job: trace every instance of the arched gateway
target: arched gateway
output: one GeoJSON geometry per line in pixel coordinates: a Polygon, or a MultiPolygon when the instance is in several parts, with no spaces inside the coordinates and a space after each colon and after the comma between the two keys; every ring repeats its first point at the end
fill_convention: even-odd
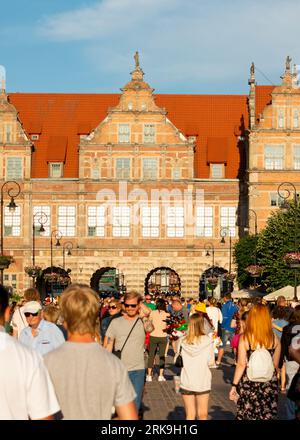
{"type": "Polygon", "coordinates": [[[145,293],[169,293],[176,294],[180,293],[181,283],[179,275],[172,269],[168,267],[160,267],[154,269],[150,271],[146,277],[145,282],[145,293]]]}
{"type": "Polygon", "coordinates": [[[126,289],[124,285],[124,275],[120,273],[118,269],[113,267],[103,267],[96,271],[92,276],[90,283],[91,288],[93,288],[100,296],[104,298],[108,296],[113,295],[118,298],[121,292],[125,293],[126,289]]]}

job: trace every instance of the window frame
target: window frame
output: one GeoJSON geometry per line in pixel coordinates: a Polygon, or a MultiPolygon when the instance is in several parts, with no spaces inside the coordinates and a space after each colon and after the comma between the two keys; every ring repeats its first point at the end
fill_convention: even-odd
{"type": "Polygon", "coordinates": [[[23,157],[17,156],[6,156],[6,179],[9,180],[22,180],[23,178],[23,157]],[[19,164],[20,168],[16,168],[16,167],[14,164],[13,166],[9,165],[9,162],[12,161],[17,161],[15,160],[19,161],[19,164]],[[11,176],[9,173],[9,170],[13,170],[14,172],[11,176]],[[16,170],[20,171],[18,172],[20,173],[15,173],[16,170]]]}
{"type": "Polygon", "coordinates": [[[142,160],[142,171],[143,179],[146,180],[150,180],[154,181],[158,179],[159,175],[159,158],[157,157],[143,157],[142,160]],[[153,167],[145,168],[146,161],[153,161],[153,167]],[[148,173],[150,173],[151,175],[149,176],[145,175],[148,173]],[[155,178],[152,174],[153,173],[155,173],[155,178]]]}
{"type": "Polygon", "coordinates": [[[121,144],[130,144],[131,130],[130,124],[126,123],[119,123],[118,126],[118,143],[121,144]],[[128,127],[128,131],[126,130],[125,129],[123,133],[121,130],[121,127],[126,128],[124,127],[128,127]],[[124,135],[124,139],[127,139],[127,135],[128,136],[128,140],[122,140],[124,135]],[[126,135],[126,138],[125,137],[126,135]]]}
{"type": "Polygon", "coordinates": [[[142,206],[140,211],[141,229],[141,234],[142,238],[159,238],[160,234],[160,209],[158,205],[153,206],[142,206]],[[149,233],[145,232],[149,230],[149,233]]]}
{"type": "Polygon", "coordinates": [[[77,226],[76,221],[76,205],[61,205],[63,206],[58,206],[57,215],[57,227],[58,229],[61,233],[63,237],[72,237],[76,236],[76,230],[77,226]],[[72,218],[74,219],[73,224],[68,224],[68,219],[70,219],[72,218]],[[63,209],[66,210],[66,214],[60,214],[60,213],[63,209]],[[70,210],[74,211],[74,214],[69,214],[70,210]],[[66,219],[65,225],[62,219],[66,219]],[[73,233],[69,232],[71,231],[75,232],[73,233]]]}
{"type": "Polygon", "coordinates": [[[166,209],[166,236],[169,238],[184,238],[185,234],[185,216],[184,207],[182,206],[167,206],[166,209]],[[182,211],[182,215],[178,215],[176,214],[182,211]]]}
{"type": "Polygon", "coordinates": [[[129,180],[131,177],[131,158],[125,157],[119,157],[115,158],[115,178],[119,180],[129,180]],[[117,165],[119,161],[129,161],[129,167],[127,168],[123,166],[120,168],[119,169],[117,165]],[[125,173],[126,175],[128,171],[128,176],[124,175],[126,176],[122,175],[125,173]],[[118,172],[121,172],[121,174],[119,177],[118,172]]]}
{"type": "Polygon", "coordinates": [[[106,217],[106,209],[103,205],[98,206],[94,205],[89,205],[87,208],[87,236],[90,237],[105,237],[106,217]],[[90,229],[88,228],[95,228],[95,234],[91,234],[89,233],[90,229]],[[91,210],[95,210],[95,215],[90,214],[91,210]],[[95,218],[94,225],[90,223],[93,223],[92,219],[95,218]],[[103,216],[101,213],[103,210],[103,216]],[[101,234],[100,231],[104,231],[101,234]],[[100,213],[101,215],[98,214],[100,213]]]}
{"type": "Polygon", "coordinates": [[[196,237],[213,237],[214,231],[214,208],[211,204],[211,206],[196,206],[196,224],[195,233],[196,237]],[[199,215],[200,210],[203,210],[203,215],[199,215]],[[212,215],[207,215],[208,211],[212,215]],[[200,233],[202,227],[203,234],[201,231],[200,233]]]}
{"type": "Polygon", "coordinates": [[[49,162],[49,178],[54,179],[62,178],[63,176],[63,170],[64,166],[63,162],[49,162]],[[54,176],[53,174],[53,170],[54,166],[57,166],[58,164],[60,168],[60,175],[58,176],[54,176]]]}
{"type": "Polygon", "coordinates": [[[283,170],[285,165],[284,161],[285,155],[285,149],[283,144],[265,144],[264,147],[264,169],[270,171],[274,171],[283,170]],[[276,156],[276,149],[279,151],[281,148],[281,155],[277,154],[276,156]],[[271,149],[273,149],[272,155],[271,153],[271,149]],[[280,163],[277,164],[277,161],[280,161],[280,163]],[[268,154],[268,150],[270,151],[268,154]]]}

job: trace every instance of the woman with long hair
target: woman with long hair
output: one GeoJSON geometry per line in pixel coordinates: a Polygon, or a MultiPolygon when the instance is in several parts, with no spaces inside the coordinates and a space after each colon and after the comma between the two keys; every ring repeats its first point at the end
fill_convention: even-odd
{"type": "Polygon", "coordinates": [[[182,354],[183,364],[180,379],[180,393],[182,394],[187,420],[194,420],[197,418],[200,420],[207,420],[208,414],[208,407],[209,395],[211,388],[211,373],[209,367],[213,342],[211,338],[205,333],[205,319],[203,314],[196,313],[191,315],[187,330],[187,334],[180,340],[178,352],[182,354]]]}
{"type": "Polygon", "coordinates": [[[165,299],[159,298],[156,303],[156,309],[151,311],[149,318],[152,322],[155,329],[150,333],[149,344],[148,373],[147,371],[146,381],[151,383],[153,375],[153,367],[154,363],[155,355],[158,349],[159,355],[159,374],[158,381],[162,382],[166,381],[164,375],[165,359],[165,355],[167,344],[167,334],[165,331],[167,325],[165,320],[169,317],[169,313],[166,312],[166,304],[165,299]]]}
{"type": "Polygon", "coordinates": [[[278,384],[276,371],[278,368],[280,353],[280,342],[277,336],[273,334],[271,317],[267,306],[260,304],[256,304],[250,310],[247,319],[244,333],[241,335],[238,347],[238,357],[231,389],[229,395],[230,400],[237,402],[237,420],[270,420],[277,418],[278,392],[278,384]],[[246,368],[251,355],[258,348],[263,348],[269,351],[274,368],[273,374],[270,380],[260,381],[254,381],[248,377],[246,368]]]}

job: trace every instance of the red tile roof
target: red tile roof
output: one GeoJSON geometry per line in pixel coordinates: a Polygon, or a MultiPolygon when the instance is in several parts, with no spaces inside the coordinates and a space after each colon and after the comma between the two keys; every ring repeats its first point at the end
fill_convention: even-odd
{"type": "Polygon", "coordinates": [[[228,155],[227,153],[228,149],[229,140],[228,138],[220,137],[209,137],[207,143],[207,163],[227,163],[228,155]]]}
{"type": "MultiPolygon", "coordinates": [[[[32,178],[48,177],[48,146],[51,136],[68,138],[64,171],[64,177],[78,177],[78,146],[81,134],[85,134],[97,126],[106,117],[108,108],[116,106],[121,94],[76,94],[10,93],[9,97],[10,101],[16,108],[25,129],[28,133],[33,133],[32,129],[41,129],[39,139],[35,144],[32,166],[32,178]]],[[[239,174],[240,158],[238,143],[238,139],[248,125],[247,95],[172,95],[155,95],[155,100],[158,106],[166,108],[168,118],[185,135],[197,135],[195,158],[195,178],[209,178],[209,166],[207,162],[207,146],[209,138],[226,138],[228,143],[226,174],[226,178],[237,178],[239,174]]],[[[257,90],[258,107],[262,109],[268,99],[270,88],[266,89],[259,86],[257,90]]]]}
{"type": "Polygon", "coordinates": [[[262,113],[264,109],[267,104],[271,103],[271,94],[275,86],[256,86],[256,120],[258,119],[260,114],[262,114],[262,113]]]}

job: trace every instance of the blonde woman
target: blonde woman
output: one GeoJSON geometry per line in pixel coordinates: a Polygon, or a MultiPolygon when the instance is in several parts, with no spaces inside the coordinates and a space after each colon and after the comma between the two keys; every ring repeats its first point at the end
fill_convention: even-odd
{"type": "Polygon", "coordinates": [[[187,420],[194,420],[197,418],[200,420],[207,420],[208,414],[208,407],[209,395],[211,388],[211,373],[209,368],[209,364],[213,342],[211,338],[205,334],[205,326],[203,314],[194,313],[190,318],[187,333],[180,341],[178,354],[181,350],[183,365],[180,378],[180,393],[182,394],[187,420]]]}

